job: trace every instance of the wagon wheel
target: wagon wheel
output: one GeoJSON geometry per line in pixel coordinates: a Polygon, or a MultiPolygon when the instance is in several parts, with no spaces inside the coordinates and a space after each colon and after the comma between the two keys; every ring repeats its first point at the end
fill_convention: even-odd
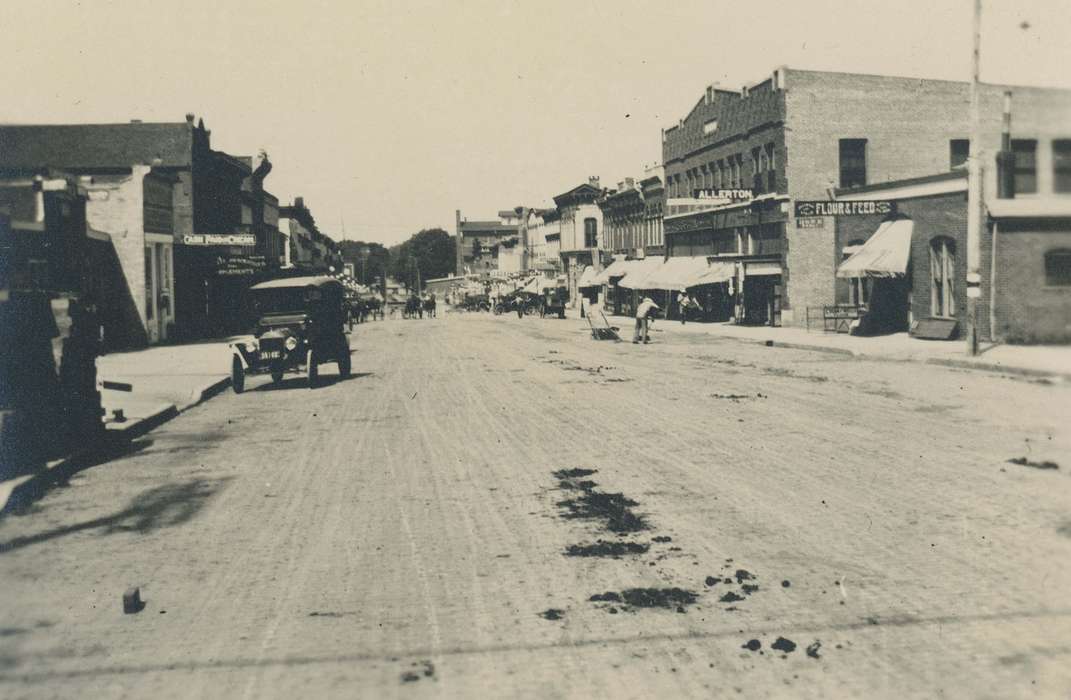
{"type": "Polygon", "coordinates": [[[244,385],[245,371],[240,358],[236,355],[232,358],[231,381],[233,390],[236,394],[240,394],[244,389],[244,385]]]}
{"type": "Polygon", "coordinates": [[[310,348],[307,352],[307,356],[306,360],[307,364],[306,375],[307,373],[308,386],[310,389],[315,388],[318,381],[318,375],[317,358],[315,355],[314,350],[310,348]]]}

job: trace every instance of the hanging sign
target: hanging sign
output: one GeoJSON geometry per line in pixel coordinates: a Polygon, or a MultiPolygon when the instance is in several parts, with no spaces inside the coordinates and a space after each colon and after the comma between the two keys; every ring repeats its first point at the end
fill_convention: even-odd
{"type": "Polygon", "coordinates": [[[182,243],[186,245],[215,246],[253,246],[257,243],[254,234],[187,234],[182,236],[182,243]]]}
{"type": "Polygon", "coordinates": [[[895,202],[890,200],[860,200],[856,201],[795,201],[795,217],[848,216],[884,215],[893,213],[896,209],[895,202]]]}

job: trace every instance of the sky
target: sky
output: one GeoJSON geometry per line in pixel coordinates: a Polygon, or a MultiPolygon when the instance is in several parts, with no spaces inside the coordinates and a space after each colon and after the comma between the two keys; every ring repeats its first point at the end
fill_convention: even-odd
{"type": "MultiPolygon", "coordinates": [[[[605,186],[643,174],[644,167],[661,160],[660,130],[685,116],[711,82],[730,90],[762,81],[778,66],[960,80],[970,79],[972,0],[795,0],[700,1],[473,0],[301,0],[144,2],[139,0],[4,0],[0,37],[0,123],[180,122],[191,111],[212,130],[212,147],[240,156],[266,150],[275,166],[265,186],[285,204],[302,195],[323,231],[334,237],[398,243],[423,228],[454,229],[454,209],[469,219],[494,219],[500,209],[552,205],[552,197],[598,175],[605,186]]],[[[983,0],[981,76],[984,82],[1071,88],[1071,0],[983,0]]]]}

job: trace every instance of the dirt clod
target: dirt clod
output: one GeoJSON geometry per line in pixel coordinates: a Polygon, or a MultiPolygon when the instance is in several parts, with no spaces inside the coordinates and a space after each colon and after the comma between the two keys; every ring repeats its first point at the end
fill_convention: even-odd
{"type": "Polygon", "coordinates": [[[717,584],[721,581],[720,579],[712,576],[708,576],[705,580],[705,584],[709,587],[711,587],[717,584]]]}
{"type": "Polygon", "coordinates": [[[738,569],[735,574],[738,583],[741,583],[746,580],[754,580],[755,576],[746,570],[742,569],[738,569]]]}
{"type": "Polygon", "coordinates": [[[741,647],[750,651],[758,651],[761,647],[761,642],[756,639],[751,639],[741,647]]]}
{"type": "Polygon", "coordinates": [[[583,545],[570,545],[565,552],[567,556],[590,557],[618,557],[631,554],[642,554],[648,551],[650,545],[632,542],[612,542],[599,540],[595,543],[583,545]]]}
{"type": "Polygon", "coordinates": [[[821,642],[817,640],[807,647],[806,648],[806,652],[807,656],[817,659],[820,658],[819,651],[821,647],[821,642]]]}
{"type": "Polygon", "coordinates": [[[759,586],[756,584],[743,584],[741,589],[745,595],[749,595],[759,590],[759,586]]]}
{"type": "Polygon", "coordinates": [[[787,653],[794,651],[796,648],[796,643],[786,638],[779,636],[775,642],[771,646],[773,649],[787,653]]]}
{"type": "Polygon", "coordinates": [[[1044,461],[1038,462],[1029,460],[1025,457],[1020,457],[1007,460],[1008,463],[1044,470],[1058,470],[1060,466],[1056,463],[1051,461],[1044,461]]]}
{"type": "Polygon", "coordinates": [[[624,590],[619,593],[609,592],[592,596],[589,600],[596,602],[602,601],[609,602],[623,602],[630,606],[637,608],[665,608],[669,609],[680,608],[695,603],[697,599],[697,593],[674,587],[672,588],[633,588],[624,590]]]}
{"type": "Polygon", "coordinates": [[[599,470],[580,468],[575,468],[571,469],[565,469],[556,471],[552,474],[559,479],[573,479],[588,476],[595,474],[599,470]]]}
{"type": "Polygon", "coordinates": [[[539,612],[539,616],[547,620],[558,620],[562,618],[564,614],[564,611],[560,609],[550,608],[540,613],[539,612]]]}
{"type": "Polygon", "coordinates": [[[731,590],[720,598],[720,602],[736,602],[741,601],[746,599],[731,590]]]}

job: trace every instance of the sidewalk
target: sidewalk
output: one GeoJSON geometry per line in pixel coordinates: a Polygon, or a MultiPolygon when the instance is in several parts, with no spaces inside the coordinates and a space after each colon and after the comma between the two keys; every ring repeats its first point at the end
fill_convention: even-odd
{"type": "Polygon", "coordinates": [[[127,429],[130,424],[153,417],[167,411],[181,412],[224,388],[229,379],[231,356],[229,345],[234,338],[171,346],[156,346],[137,351],[104,355],[97,359],[98,381],[131,385],[131,392],[105,388],[101,390],[102,402],[105,409],[105,421],[109,429],[127,429]],[[126,421],[116,422],[114,413],[117,409],[123,411],[126,421]]]}
{"type": "MultiPolygon", "coordinates": [[[[682,325],[679,321],[658,320],[651,329],[671,334],[705,334],[774,346],[846,354],[867,358],[917,362],[1039,376],[1058,376],[1071,380],[1071,346],[1042,346],[1008,345],[984,346],[980,355],[972,358],[965,355],[965,341],[931,341],[912,338],[906,332],[876,337],[862,337],[845,334],[816,332],[794,327],[742,326],[729,323],[690,323],[682,325]]],[[[622,335],[631,335],[634,319],[623,316],[612,316],[610,322],[622,328],[622,335]]]]}

